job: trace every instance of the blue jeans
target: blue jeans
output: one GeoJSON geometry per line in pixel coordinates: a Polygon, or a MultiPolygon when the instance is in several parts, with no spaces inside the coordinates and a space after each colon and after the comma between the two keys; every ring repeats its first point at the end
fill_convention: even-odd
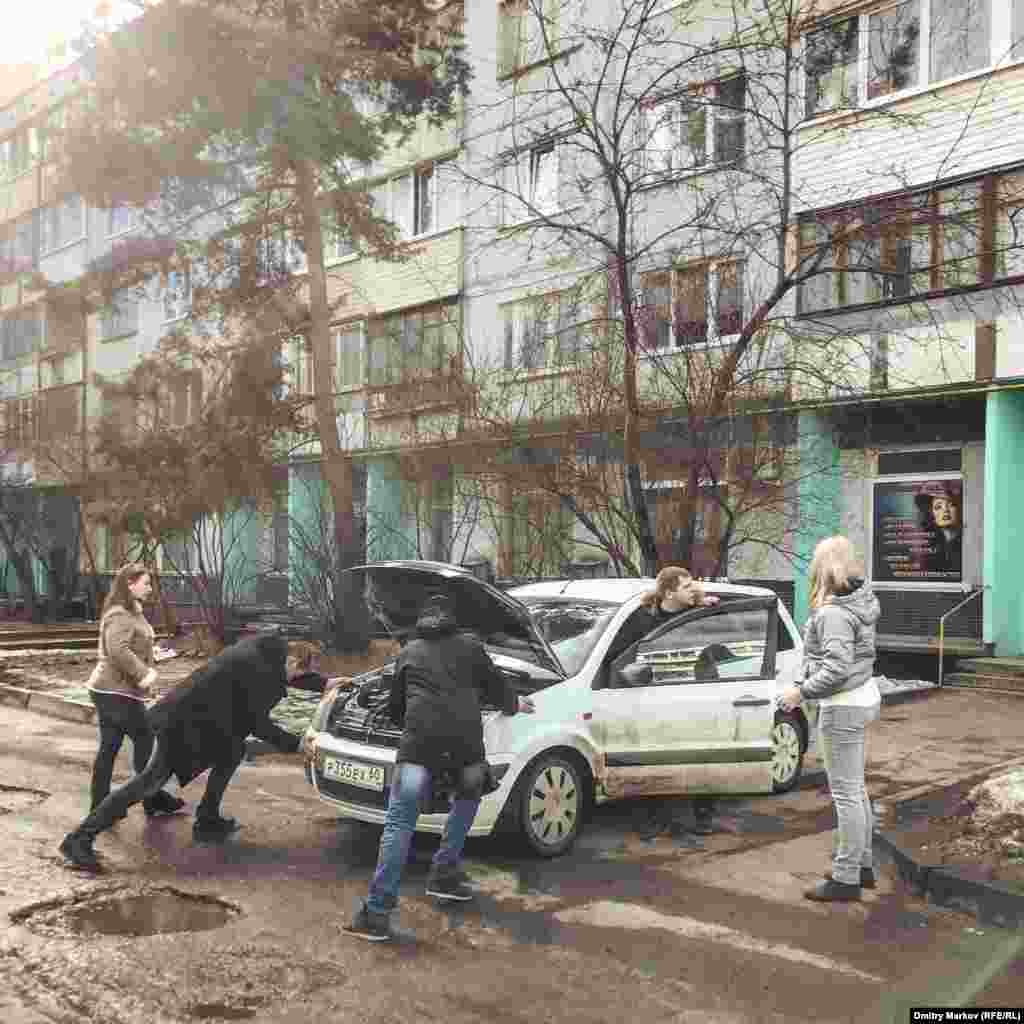
{"type": "MultiPolygon", "coordinates": [[[[431,791],[431,774],[425,766],[408,762],[397,764],[392,784],[376,868],[365,904],[370,913],[387,914],[396,907],[399,887],[421,806],[431,791]]],[[[441,844],[432,861],[432,870],[454,871],[460,860],[465,840],[480,805],[480,798],[455,800],[446,822],[441,844]]]]}
{"type": "Polygon", "coordinates": [[[872,863],[873,815],[865,783],[865,727],[880,716],[880,705],[866,706],[822,706],[819,719],[823,758],[837,818],[837,828],[833,837],[832,878],[839,883],[859,885],[861,867],[870,868],[872,863]]]}

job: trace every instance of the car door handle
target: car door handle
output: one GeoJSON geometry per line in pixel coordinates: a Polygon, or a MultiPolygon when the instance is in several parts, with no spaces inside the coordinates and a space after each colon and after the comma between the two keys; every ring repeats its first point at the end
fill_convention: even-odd
{"type": "Polygon", "coordinates": [[[772,700],[765,698],[758,698],[751,696],[739,698],[733,702],[733,707],[752,707],[765,706],[770,704],[772,700]]]}

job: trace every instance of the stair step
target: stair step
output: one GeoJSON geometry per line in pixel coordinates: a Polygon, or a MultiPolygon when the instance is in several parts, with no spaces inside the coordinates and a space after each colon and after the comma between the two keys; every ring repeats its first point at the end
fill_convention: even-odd
{"type": "Polygon", "coordinates": [[[993,674],[969,672],[954,672],[944,676],[944,685],[966,688],[983,689],[994,689],[1024,693],[1024,677],[1005,674],[993,674]]]}
{"type": "Polygon", "coordinates": [[[979,658],[957,659],[957,670],[961,672],[976,673],[987,675],[1017,675],[1024,676],[1024,658],[1012,657],[979,658]]]}

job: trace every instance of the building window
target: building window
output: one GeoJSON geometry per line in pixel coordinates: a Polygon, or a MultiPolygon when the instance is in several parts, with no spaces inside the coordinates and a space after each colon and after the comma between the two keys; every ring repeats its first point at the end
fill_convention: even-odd
{"type": "Polygon", "coordinates": [[[138,227],[141,222],[141,213],[137,208],[126,204],[117,204],[107,211],[107,236],[111,237],[131,231],[138,227]]]}
{"type": "Polygon", "coordinates": [[[167,323],[185,318],[190,311],[192,299],[190,274],[188,267],[180,267],[167,272],[165,280],[162,298],[163,308],[163,321],[167,323]]]}
{"type": "Polygon", "coordinates": [[[289,277],[305,273],[308,268],[305,251],[300,240],[289,231],[279,230],[259,240],[257,255],[257,285],[265,286],[289,277]]]}
{"type": "Polygon", "coordinates": [[[1014,171],[898,196],[874,199],[855,206],[807,215],[800,222],[800,252],[802,264],[809,267],[818,259],[818,271],[798,286],[798,312],[808,313],[963,289],[1011,278],[1024,273],[1024,172],[1014,171]]]}
{"type": "Polygon", "coordinates": [[[500,307],[504,338],[504,367],[509,370],[519,369],[534,370],[547,366],[568,365],[576,359],[580,350],[579,297],[574,289],[558,293],[551,293],[505,304],[500,307]]]}
{"type": "Polygon", "coordinates": [[[114,293],[108,306],[101,312],[99,321],[100,339],[106,341],[133,334],[138,331],[139,317],[139,303],[133,291],[125,289],[114,293]]]}
{"type": "Polygon", "coordinates": [[[370,191],[375,212],[395,223],[400,240],[447,229],[458,222],[458,204],[455,199],[448,162],[424,165],[412,172],[394,177],[378,184],[370,191]]]}
{"type": "Polygon", "coordinates": [[[700,344],[738,333],[743,325],[743,262],[731,260],[720,260],[676,269],[651,272],[644,275],[641,325],[647,349],[659,349],[700,344]]]}
{"type": "Polygon", "coordinates": [[[280,388],[274,396],[280,399],[288,395],[308,396],[313,394],[313,361],[307,340],[300,336],[284,342],[278,357],[278,362],[282,369],[282,379],[280,388]]]}
{"type": "MultiPolygon", "coordinates": [[[[906,0],[865,13],[829,22],[808,33],[806,40],[806,80],[805,101],[807,117],[857,105],[927,83],[936,83],[991,66],[994,47],[991,0],[952,0],[922,4],[921,0],[906,0]]],[[[1014,9],[1015,32],[1022,17],[1017,8],[1021,6],[1019,0],[1014,9]]]]}
{"type": "Polygon", "coordinates": [[[657,175],[670,175],[714,164],[734,163],[743,159],[745,152],[745,126],[746,78],[740,74],[701,86],[651,105],[644,114],[645,149],[648,172],[657,175]]]}
{"type": "Polygon", "coordinates": [[[560,188],[559,159],[560,153],[558,144],[551,139],[519,152],[506,164],[504,174],[504,224],[514,224],[553,213],[558,209],[560,188]]]}
{"type": "Polygon", "coordinates": [[[509,76],[523,69],[556,56],[559,51],[559,28],[558,15],[562,0],[498,0],[498,62],[497,73],[499,77],[509,76]]]}
{"type": "Polygon", "coordinates": [[[344,325],[335,330],[334,337],[336,368],[336,390],[341,391],[362,387],[365,382],[364,366],[363,323],[357,322],[344,325]]]}
{"type": "Polygon", "coordinates": [[[66,197],[60,202],[44,208],[40,212],[40,248],[42,253],[50,252],[81,240],[85,237],[85,211],[83,202],[80,196],[75,195],[66,197]]]}
{"type": "Polygon", "coordinates": [[[26,125],[19,129],[0,143],[0,180],[10,180],[28,171],[40,156],[40,138],[36,125],[26,125]]]}
{"type": "Polygon", "coordinates": [[[198,421],[201,412],[202,396],[202,376],[199,370],[191,370],[180,374],[169,383],[166,399],[166,417],[172,427],[182,427],[198,421]]]}
{"type": "Polygon", "coordinates": [[[39,350],[43,339],[43,321],[37,309],[29,309],[4,317],[0,322],[0,359],[7,361],[19,358],[39,350]]]}
{"type": "Polygon", "coordinates": [[[428,377],[441,374],[459,350],[460,327],[457,304],[443,303],[372,319],[367,325],[367,344],[370,384],[376,386],[397,384],[411,377],[428,377]]]}

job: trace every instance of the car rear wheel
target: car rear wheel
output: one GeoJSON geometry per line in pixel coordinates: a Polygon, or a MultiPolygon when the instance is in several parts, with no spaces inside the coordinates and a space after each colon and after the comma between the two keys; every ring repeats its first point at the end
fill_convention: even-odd
{"type": "Polygon", "coordinates": [[[772,767],[773,779],[773,791],[777,793],[788,792],[795,787],[802,773],[804,751],[803,732],[799,718],[793,713],[777,711],[775,715],[772,737],[774,750],[772,767]]]}
{"type": "Polygon", "coordinates": [[[587,805],[586,786],[590,783],[587,774],[572,757],[553,752],[540,755],[525,769],[516,786],[516,806],[520,831],[523,838],[533,852],[543,857],[554,857],[565,853],[575,842],[579,834],[587,805]]]}

